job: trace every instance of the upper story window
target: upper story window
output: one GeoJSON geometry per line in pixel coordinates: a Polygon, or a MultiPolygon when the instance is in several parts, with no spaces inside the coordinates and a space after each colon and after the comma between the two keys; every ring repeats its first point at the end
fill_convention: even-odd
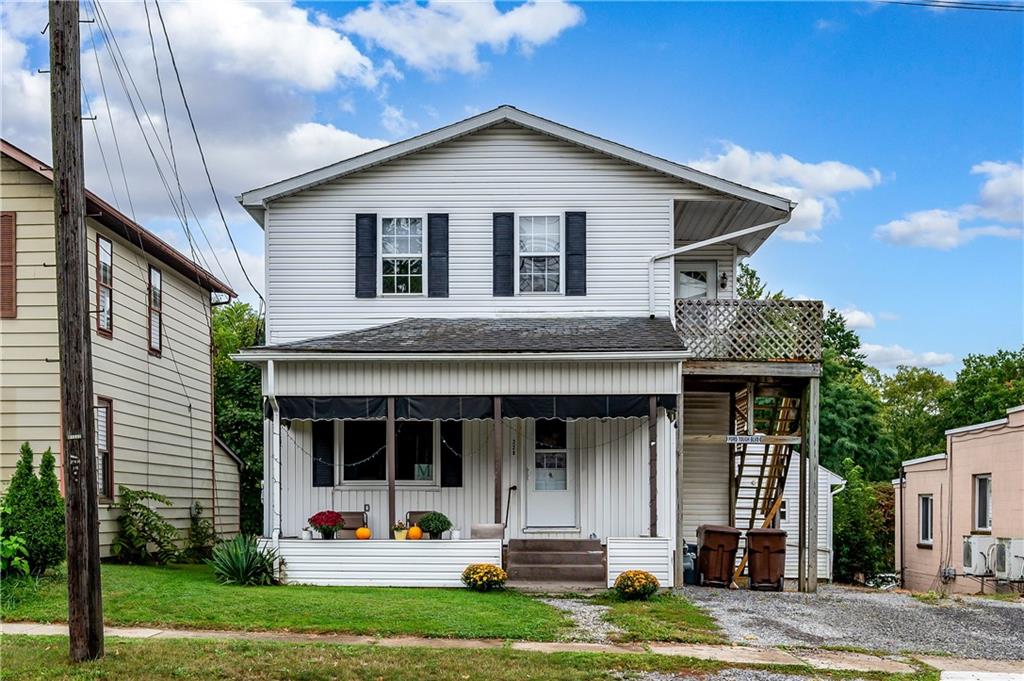
{"type": "Polygon", "coordinates": [[[386,294],[405,294],[422,295],[424,291],[425,267],[425,218],[421,217],[382,217],[380,233],[381,273],[381,293],[386,294]]]}
{"type": "Polygon", "coordinates": [[[932,544],[933,540],[933,495],[919,495],[919,535],[918,540],[920,544],[932,544]]]}
{"type": "Polygon", "coordinates": [[[113,331],[112,302],[113,270],[112,254],[113,254],[112,242],[105,237],[97,236],[97,260],[96,277],[97,299],[97,331],[104,336],[111,336],[113,331]]]}
{"type": "Polygon", "coordinates": [[[148,297],[148,338],[149,350],[152,354],[159,355],[162,351],[162,274],[160,270],[150,265],[149,272],[148,297]]]}
{"type": "Polygon", "coordinates": [[[518,217],[518,277],[520,293],[560,293],[562,289],[562,222],[559,215],[523,216],[518,217]]]}
{"type": "Polygon", "coordinates": [[[991,474],[974,475],[974,529],[981,531],[991,531],[992,523],[992,479],[991,474]]]}
{"type": "Polygon", "coordinates": [[[97,397],[95,411],[96,435],[96,477],[99,497],[104,500],[112,500],[114,495],[113,486],[113,404],[111,399],[103,397],[97,397]]]}

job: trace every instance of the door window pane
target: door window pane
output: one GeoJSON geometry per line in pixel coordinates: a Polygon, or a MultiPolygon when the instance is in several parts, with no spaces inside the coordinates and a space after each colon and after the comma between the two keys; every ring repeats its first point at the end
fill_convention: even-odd
{"type": "Polygon", "coordinates": [[[678,297],[684,299],[703,299],[709,297],[709,291],[708,272],[705,270],[691,270],[678,272],[678,297]]]}
{"type": "Polygon", "coordinates": [[[567,454],[563,452],[551,452],[537,451],[535,455],[535,489],[539,491],[565,491],[567,487],[567,454]]]}

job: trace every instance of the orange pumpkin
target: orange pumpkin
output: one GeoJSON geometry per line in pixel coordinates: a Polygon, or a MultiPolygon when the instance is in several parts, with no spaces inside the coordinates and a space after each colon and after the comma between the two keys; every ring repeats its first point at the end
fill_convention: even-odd
{"type": "Polygon", "coordinates": [[[422,539],[423,533],[422,529],[416,525],[412,525],[408,530],[407,539],[412,540],[417,540],[422,539]]]}
{"type": "Polygon", "coordinates": [[[370,539],[371,535],[371,530],[367,527],[360,527],[356,529],[355,534],[356,538],[360,540],[366,540],[370,539]]]}

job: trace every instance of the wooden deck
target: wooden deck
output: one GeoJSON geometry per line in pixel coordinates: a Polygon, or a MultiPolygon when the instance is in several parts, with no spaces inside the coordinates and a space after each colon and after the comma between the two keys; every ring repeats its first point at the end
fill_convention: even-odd
{"type": "Polygon", "coordinates": [[[676,330],[695,360],[717,360],[731,362],[820,363],[822,350],[823,306],[822,301],[790,300],[677,299],[675,303],[676,330]]]}

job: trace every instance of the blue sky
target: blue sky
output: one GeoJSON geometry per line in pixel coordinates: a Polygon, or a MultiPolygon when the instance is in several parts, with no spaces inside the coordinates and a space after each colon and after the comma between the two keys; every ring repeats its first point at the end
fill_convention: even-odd
{"type": "MultiPolygon", "coordinates": [[[[602,3],[524,8],[517,4],[439,7],[323,3],[273,6],[231,2],[199,17],[162,2],[194,106],[223,197],[268,181],[506,103],[674,160],[692,163],[736,180],[791,194],[807,211],[787,238],[774,238],[750,261],[771,285],[790,294],[822,299],[848,313],[876,364],[889,370],[900,360],[954,373],[964,354],[1020,346],[1024,337],[1024,252],[1020,238],[1024,143],[1024,14],[958,11],[863,3],[602,3]],[[212,53],[205,43],[220,22],[245,45],[212,53]],[[261,141],[277,155],[262,157],[250,149],[261,141]],[[189,21],[203,22],[195,39],[187,38],[189,21]],[[269,24],[258,13],[278,12],[269,24]]],[[[30,35],[35,9],[5,7],[4,92],[39,90],[29,71],[45,63],[45,44],[30,35]]],[[[4,103],[4,136],[48,158],[45,138],[26,113],[4,103]]],[[[110,24],[129,48],[145,28],[141,11],[110,6],[110,24]]],[[[261,250],[261,232],[232,206],[231,221],[254,270],[261,250]]],[[[158,192],[139,201],[146,222],[182,243],[158,192]]],[[[89,183],[103,193],[108,181],[92,160],[89,183]]],[[[95,106],[104,106],[88,70],[85,84],[95,106]]]]}

